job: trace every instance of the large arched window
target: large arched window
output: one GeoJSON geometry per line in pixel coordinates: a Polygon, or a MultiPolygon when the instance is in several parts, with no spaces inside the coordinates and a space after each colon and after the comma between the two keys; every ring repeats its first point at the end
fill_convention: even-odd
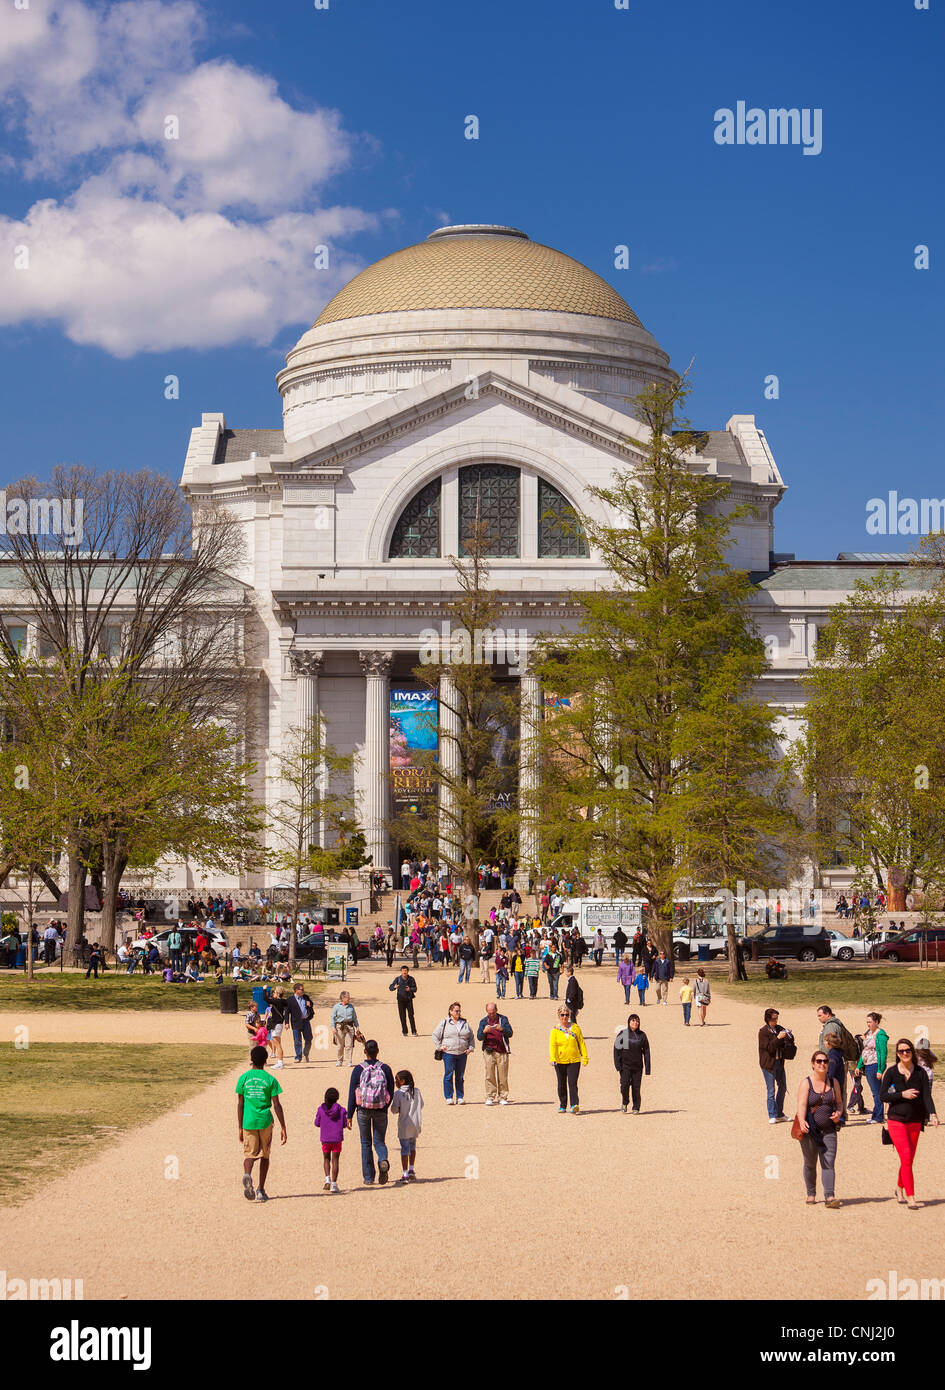
{"type": "Polygon", "coordinates": [[[464,466],[459,472],[459,536],[461,553],[468,553],[468,542],[477,523],[486,526],[486,556],[500,558],[518,557],[520,553],[520,472],[517,468],[498,464],[464,466]]]}
{"type": "Polygon", "coordinates": [[[389,550],[389,558],[431,558],[440,556],[440,509],[441,481],[437,477],[418,492],[403,511],[394,529],[389,550]]]}
{"type": "Polygon", "coordinates": [[[553,485],[539,477],[538,482],[538,557],[557,558],[587,558],[589,553],[586,537],[575,509],[553,485]]]}

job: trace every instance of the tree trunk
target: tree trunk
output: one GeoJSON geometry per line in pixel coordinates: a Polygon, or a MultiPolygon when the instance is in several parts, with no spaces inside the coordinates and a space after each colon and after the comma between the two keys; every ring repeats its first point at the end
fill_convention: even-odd
{"type": "Polygon", "coordinates": [[[102,851],[103,872],[102,883],[101,945],[108,950],[114,950],[116,934],[116,900],[122,876],[127,865],[127,857],[123,855],[111,845],[103,842],[102,851]]]}
{"type": "Polygon", "coordinates": [[[86,879],[86,868],[80,859],[76,848],[70,846],[68,866],[68,903],[66,947],[70,952],[78,948],[84,929],[84,912],[85,908],[84,895],[86,879]]]}
{"type": "Polygon", "coordinates": [[[296,924],[298,919],[300,891],[300,883],[301,871],[297,866],[294,874],[293,885],[293,901],[291,917],[289,928],[289,941],[288,962],[290,970],[293,974],[296,957],[296,924]]]}
{"type": "Polygon", "coordinates": [[[733,920],[727,922],[728,968],[728,980],[733,983],[738,982],[737,937],[733,913],[733,920]]]}
{"type": "Polygon", "coordinates": [[[33,943],[32,939],[33,933],[33,872],[31,868],[28,872],[27,885],[27,981],[32,982],[34,978],[33,943]]]}

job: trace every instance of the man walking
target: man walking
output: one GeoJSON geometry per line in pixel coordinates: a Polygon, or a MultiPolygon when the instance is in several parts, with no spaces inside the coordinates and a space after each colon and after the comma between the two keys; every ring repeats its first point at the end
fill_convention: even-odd
{"type": "Polygon", "coordinates": [[[333,1006],[330,1022],[335,1036],[337,1048],[337,1066],[342,1067],[346,1061],[349,1066],[353,1065],[353,1051],[358,1025],[357,1013],[350,1001],[350,992],[342,991],[339,997],[339,1002],[333,1006]]]}
{"type": "Polygon", "coordinates": [[[668,1002],[669,983],[673,980],[675,973],[675,965],[673,960],[667,956],[666,950],[661,948],[654,963],[651,978],[656,986],[656,997],[658,1002],[665,1006],[668,1002]]]}
{"type": "Polygon", "coordinates": [[[790,1040],[789,1031],[779,1027],[779,1011],[773,1008],[765,1010],[763,1025],[758,1034],[759,1061],[765,1080],[769,1124],[773,1124],[785,1119],[783,1107],[786,1090],[786,1079],[784,1063],[784,1044],[790,1040]]]}
{"type": "Polygon", "coordinates": [[[495,1002],[491,1001],[486,1005],[486,1016],[479,1022],[476,1038],[482,1043],[485,1073],[485,1105],[491,1106],[497,1102],[501,1105],[508,1105],[508,1075],[510,1050],[509,1041],[513,1035],[513,1030],[506,1016],[499,1013],[495,1002]]]}
{"type": "Polygon", "coordinates": [[[244,1158],[242,1183],[244,1195],[250,1201],[264,1202],[268,1200],[265,1185],[269,1169],[273,1122],[273,1109],[280,1124],[282,1146],[287,1140],[285,1117],[279,1098],[283,1091],[278,1079],[265,1071],[268,1055],[266,1047],[257,1044],[250,1052],[251,1068],[240,1076],[236,1085],[239,1140],[243,1145],[244,1158]],[[259,1161],[259,1188],[254,1192],[252,1175],[253,1165],[259,1161]]]}
{"type": "Polygon", "coordinates": [[[303,1059],[303,1042],[304,1044],[304,1061],[309,1062],[313,1037],[311,1020],[314,1015],[314,1005],[311,997],[306,994],[302,983],[296,983],[293,994],[288,1001],[288,1017],[292,1029],[296,1063],[301,1063],[303,1059]]]}
{"type": "Polygon", "coordinates": [[[565,1000],[569,1010],[571,1020],[576,1024],[578,1014],[584,1005],[584,998],[582,989],[574,973],[574,966],[569,966],[567,972],[567,980],[565,1000]]]}
{"type": "Polygon", "coordinates": [[[182,949],[183,939],[181,930],[182,922],[179,918],[176,927],[169,933],[167,941],[171,968],[177,972],[182,972],[183,967],[182,960],[182,949]]]}
{"type": "Polygon", "coordinates": [[[365,1061],[354,1068],[351,1076],[347,1108],[347,1122],[350,1129],[352,1118],[356,1113],[361,1144],[362,1177],[365,1185],[372,1185],[377,1175],[380,1186],[388,1182],[389,1164],[386,1137],[388,1113],[395,1088],[393,1075],[390,1067],[378,1059],[379,1044],[371,1038],[364,1045],[365,1061]],[[374,1159],[375,1151],[377,1156],[377,1171],[374,1159]]]}
{"type": "Polygon", "coordinates": [[[45,963],[48,967],[55,962],[57,945],[59,938],[59,934],[56,926],[50,923],[45,930],[43,934],[44,958],[45,963]]]}
{"type": "Polygon", "coordinates": [[[619,966],[629,939],[623,929],[619,924],[613,936],[613,944],[615,956],[615,963],[619,966]]]}
{"type": "Polygon", "coordinates": [[[389,985],[389,992],[396,992],[396,1000],[403,1036],[407,1036],[407,1024],[409,1020],[411,1034],[417,1037],[417,1032],[414,1014],[414,999],[417,992],[417,983],[409,972],[409,968],[406,964],[401,967],[400,975],[389,985]]]}
{"type": "Polygon", "coordinates": [[[542,959],[542,968],[546,972],[549,986],[549,998],[558,999],[559,982],[562,960],[556,944],[550,944],[546,950],[542,959]]]}

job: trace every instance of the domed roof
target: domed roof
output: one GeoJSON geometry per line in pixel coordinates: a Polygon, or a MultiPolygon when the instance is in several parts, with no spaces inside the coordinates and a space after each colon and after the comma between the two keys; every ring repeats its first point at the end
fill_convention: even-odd
{"type": "Polygon", "coordinates": [[[316,321],[315,327],[362,316],[414,310],[480,308],[547,311],[595,316],[643,327],[633,311],[607,282],[576,260],[552,248],[530,240],[525,233],[509,227],[486,225],[441,227],[422,242],[399,250],[361,271],[329,302],[316,321]]]}

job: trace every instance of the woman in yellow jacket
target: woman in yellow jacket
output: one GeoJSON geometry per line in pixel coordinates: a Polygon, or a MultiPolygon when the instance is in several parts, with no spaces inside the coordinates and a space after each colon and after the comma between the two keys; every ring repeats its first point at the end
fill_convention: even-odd
{"type": "Polygon", "coordinates": [[[559,1104],[558,1113],[565,1113],[569,1099],[571,1114],[579,1114],[578,1077],[580,1067],[588,1063],[588,1055],[583,1034],[576,1022],[571,1022],[570,1010],[564,1005],[558,1009],[558,1023],[551,1031],[549,1041],[550,1061],[556,1071],[559,1104]]]}

